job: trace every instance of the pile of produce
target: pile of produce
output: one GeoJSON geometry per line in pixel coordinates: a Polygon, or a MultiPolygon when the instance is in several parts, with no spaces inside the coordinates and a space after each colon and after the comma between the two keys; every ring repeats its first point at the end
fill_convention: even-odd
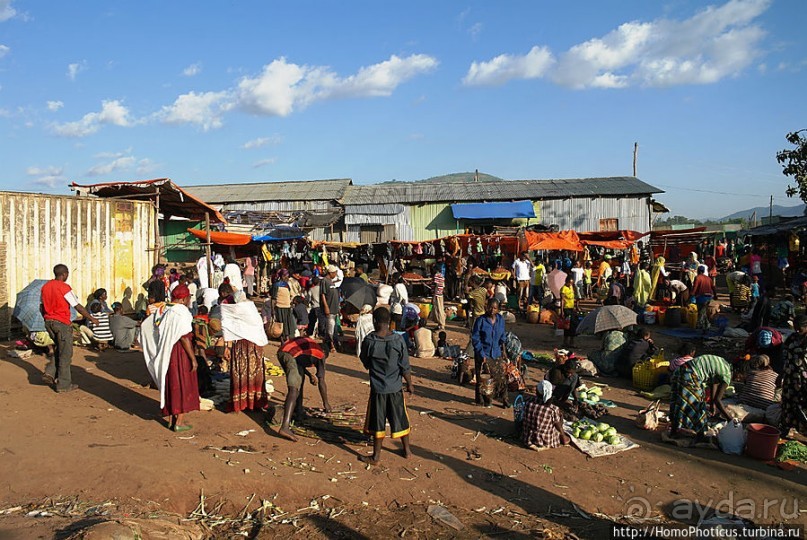
{"type": "Polygon", "coordinates": [[[606,423],[593,424],[586,421],[577,421],[572,424],[572,434],[575,438],[613,445],[619,444],[622,439],[615,428],[606,423]]]}
{"type": "Polygon", "coordinates": [[[780,445],[778,455],[776,459],[779,462],[792,460],[804,463],[807,463],[807,446],[797,441],[788,441],[780,445]]]}
{"type": "Polygon", "coordinates": [[[589,388],[581,387],[578,393],[579,399],[593,403],[599,402],[602,396],[602,392],[601,388],[596,386],[589,388]]]}

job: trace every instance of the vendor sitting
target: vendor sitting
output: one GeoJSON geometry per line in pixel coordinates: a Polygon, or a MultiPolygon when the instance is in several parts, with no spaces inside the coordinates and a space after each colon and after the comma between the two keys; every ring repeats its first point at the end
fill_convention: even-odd
{"type": "Polygon", "coordinates": [[[552,402],[562,407],[571,398],[577,402],[577,394],[576,390],[581,386],[580,376],[576,373],[580,366],[579,362],[575,359],[570,358],[565,363],[551,367],[545,378],[554,386],[552,402]]]}
{"type": "Polygon", "coordinates": [[[770,358],[765,355],[755,355],[749,361],[750,372],[746,376],[745,383],[738,397],[739,402],[756,408],[765,409],[776,402],[777,373],[770,367],[770,358]]]}
{"type": "Polygon", "coordinates": [[[414,342],[415,352],[414,356],[420,358],[435,357],[435,347],[433,339],[432,331],[426,327],[427,322],[425,318],[421,318],[418,324],[418,328],[414,333],[414,342]]]}
{"type": "Polygon", "coordinates": [[[622,354],[627,342],[625,334],[622,330],[608,330],[600,333],[602,340],[601,348],[593,352],[589,355],[589,359],[593,362],[601,374],[608,376],[616,375],[616,367],[617,361],[622,354]]]}
{"type": "Polygon", "coordinates": [[[563,416],[559,407],[552,402],[553,385],[548,381],[544,380],[537,384],[535,397],[527,401],[525,405],[522,429],[522,442],[531,449],[553,448],[569,444],[571,438],[563,432],[563,416]]]}
{"type": "Polygon", "coordinates": [[[788,294],[782,300],[776,301],[771,303],[770,316],[770,324],[774,326],[783,327],[791,326],[792,327],[795,316],[794,297],[788,294]]]}
{"type": "Polygon", "coordinates": [[[652,357],[656,352],[656,348],[650,336],[650,332],[645,328],[640,328],[633,339],[627,345],[624,352],[617,361],[616,369],[620,376],[626,378],[632,378],[633,367],[637,364],[652,357]]]}
{"type": "Polygon", "coordinates": [[[727,420],[731,418],[722,401],[726,389],[731,382],[732,373],[730,364],[721,357],[714,355],[701,355],[686,363],[674,373],[671,380],[670,433],[671,437],[678,437],[680,428],[695,432],[697,439],[702,439],[708,425],[709,416],[714,416],[718,412],[727,420]],[[707,404],[707,388],[710,392],[711,404],[707,404]]]}
{"type": "MultiPolygon", "coordinates": [[[[782,334],[777,330],[773,328],[763,326],[751,333],[745,343],[745,353],[750,356],[761,355],[766,355],[770,360],[770,366],[776,373],[781,375],[784,367],[783,352],[783,346],[784,340],[782,334]]],[[[743,363],[746,367],[748,365],[743,359],[743,363]]],[[[739,371],[745,371],[743,368],[739,371]]]]}

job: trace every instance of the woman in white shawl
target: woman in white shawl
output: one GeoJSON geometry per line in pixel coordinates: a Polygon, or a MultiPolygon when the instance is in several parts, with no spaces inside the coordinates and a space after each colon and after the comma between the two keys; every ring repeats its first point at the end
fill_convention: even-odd
{"type": "Polygon", "coordinates": [[[357,343],[356,353],[359,355],[363,339],[372,332],[374,331],[373,318],[372,313],[373,307],[366,303],[362,308],[356,324],[355,334],[357,343]]]}
{"type": "Polygon", "coordinates": [[[226,343],[225,358],[229,361],[231,398],[227,409],[233,412],[264,409],[268,404],[268,398],[265,388],[265,379],[263,353],[263,348],[268,342],[263,325],[263,320],[254,303],[248,300],[243,291],[237,291],[234,296],[236,303],[221,305],[221,322],[223,337],[226,343]]]}
{"type": "Polygon", "coordinates": [[[188,286],[181,285],[176,287],[172,293],[172,303],[164,304],[159,307],[141,323],[141,340],[146,366],[160,392],[160,404],[163,416],[170,416],[169,429],[178,432],[190,430],[192,426],[184,423],[184,414],[200,409],[196,361],[193,349],[192,315],[189,310],[191,300],[188,286]]]}

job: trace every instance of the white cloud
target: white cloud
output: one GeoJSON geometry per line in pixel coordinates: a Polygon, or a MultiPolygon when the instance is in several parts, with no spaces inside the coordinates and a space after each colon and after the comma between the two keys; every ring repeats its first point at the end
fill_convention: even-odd
{"type": "Polygon", "coordinates": [[[87,69],[87,63],[84,59],[80,62],[76,63],[72,63],[68,65],[67,76],[71,81],[75,81],[77,74],[84,71],[87,69]]]}
{"type": "Polygon", "coordinates": [[[8,54],[11,50],[8,46],[0,44],[0,58],[1,58],[8,54]]]}
{"type": "Polygon", "coordinates": [[[182,74],[187,77],[191,77],[196,75],[200,73],[202,69],[201,63],[197,62],[187,67],[183,70],[182,74]]]}
{"type": "Polygon", "coordinates": [[[392,54],[389,60],[361,68],[355,75],[340,77],[327,67],[299,65],[287,62],[285,58],[280,58],[265,66],[261,74],[255,77],[246,77],[239,81],[237,98],[240,106],[252,113],[275,116],[287,116],[297,109],[304,108],[314,102],[328,99],[388,96],[402,83],[418,75],[433,70],[438,64],[436,59],[426,55],[417,54],[402,58],[392,54]]]}
{"type": "Polygon", "coordinates": [[[96,158],[109,160],[97,164],[88,170],[85,175],[90,177],[110,175],[115,172],[122,171],[129,171],[135,168],[137,175],[143,175],[153,171],[157,166],[151,159],[139,159],[132,155],[131,148],[123,152],[109,153],[108,152],[96,154],[96,158]]]}
{"type": "Polygon", "coordinates": [[[153,116],[165,123],[178,124],[195,124],[205,131],[221,128],[224,114],[237,107],[253,114],[273,116],[287,116],[296,110],[302,109],[314,102],[328,99],[388,96],[401,84],[418,75],[432,70],[439,64],[435,58],[419,53],[403,58],[394,55],[382,62],[361,68],[353,75],[341,77],[325,66],[309,66],[290,63],[282,57],[264,66],[259,75],[242,77],[235,87],[221,91],[191,92],[179,96],[172,105],[165,107],[153,116]]]}
{"type": "Polygon", "coordinates": [[[222,114],[233,107],[232,98],[228,91],[222,92],[209,92],[199,93],[191,92],[179,96],[171,106],[164,106],[158,116],[164,123],[173,124],[196,124],[205,131],[219,128],[223,125],[222,114]]]}
{"type": "Polygon", "coordinates": [[[242,148],[245,149],[253,149],[260,148],[267,145],[274,145],[281,144],[283,140],[282,136],[276,134],[269,137],[260,137],[249,141],[244,144],[242,148]]]}
{"type": "Polygon", "coordinates": [[[533,79],[542,77],[554,63],[554,58],[548,48],[535,46],[526,55],[516,56],[505,54],[500,55],[487,62],[473,62],[463,81],[467,85],[500,85],[510,80],[517,79],[533,79]]]}
{"type": "Polygon", "coordinates": [[[544,59],[552,57],[547,48],[534,47],[526,56],[501,55],[487,62],[473,62],[464,80],[467,85],[496,85],[510,80],[547,77],[558,85],[574,88],[621,88],[634,85],[659,87],[688,84],[709,84],[738,74],[751,65],[762,53],[760,44],[766,32],[753,22],[771,5],[771,0],[730,0],[721,6],[709,6],[685,20],[658,19],[648,22],[633,21],[625,23],[604,35],[573,46],[558,56],[553,66],[536,62],[536,50],[542,50],[544,59]]]}
{"type": "Polygon", "coordinates": [[[16,10],[12,6],[12,0],[0,0],[0,22],[8,20],[12,18],[17,14],[16,10]]]}
{"type": "Polygon", "coordinates": [[[64,106],[63,102],[58,100],[53,100],[55,101],[47,101],[46,105],[47,105],[48,110],[52,112],[58,111],[60,109],[64,106]]]}
{"type": "Polygon", "coordinates": [[[483,28],[483,24],[481,22],[477,22],[471,26],[468,30],[468,32],[473,40],[476,41],[478,38],[483,28]]]}
{"type": "Polygon", "coordinates": [[[129,111],[119,100],[106,100],[102,102],[102,108],[100,112],[87,113],[78,121],[52,125],[50,130],[57,135],[67,137],[83,137],[95,133],[104,125],[113,125],[121,127],[129,127],[132,123],[129,117],[129,111]]]}
{"type": "Polygon", "coordinates": [[[61,183],[66,183],[67,179],[64,175],[64,167],[49,166],[45,167],[31,166],[26,169],[26,174],[33,178],[33,184],[52,188],[61,183]]]}
{"type": "Polygon", "coordinates": [[[277,158],[275,157],[270,157],[272,158],[268,158],[257,161],[253,164],[253,168],[260,168],[265,166],[270,165],[275,163],[277,158]]]}
{"type": "Polygon", "coordinates": [[[87,171],[86,176],[101,176],[110,174],[115,171],[130,169],[136,162],[136,158],[132,156],[126,156],[117,158],[109,162],[96,165],[87,171]]]}

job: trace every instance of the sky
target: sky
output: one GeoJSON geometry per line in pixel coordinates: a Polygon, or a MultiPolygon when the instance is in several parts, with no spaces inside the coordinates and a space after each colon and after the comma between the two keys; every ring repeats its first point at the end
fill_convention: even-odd
{"type": "Polygon", "coordinates": [[[95,183],[169,177],[181,185],[350,178],[357,184],[415,180],[474,169],[509,180],[632,176],[634,143],[638,143],[637,177],[667,192],[656,197],[677,216],[716,217],[770,202],[790,206],[800,201],[784,196],[788,181],[774,155],[788,146],[785,134],[807,127],[804,93],[807,81],[807,3],[802,0],[654,1],[639,0],[517,1],[260,1],[196,2],[0,0],[0,189],[69,194],[68,183],[95,183]]]}

